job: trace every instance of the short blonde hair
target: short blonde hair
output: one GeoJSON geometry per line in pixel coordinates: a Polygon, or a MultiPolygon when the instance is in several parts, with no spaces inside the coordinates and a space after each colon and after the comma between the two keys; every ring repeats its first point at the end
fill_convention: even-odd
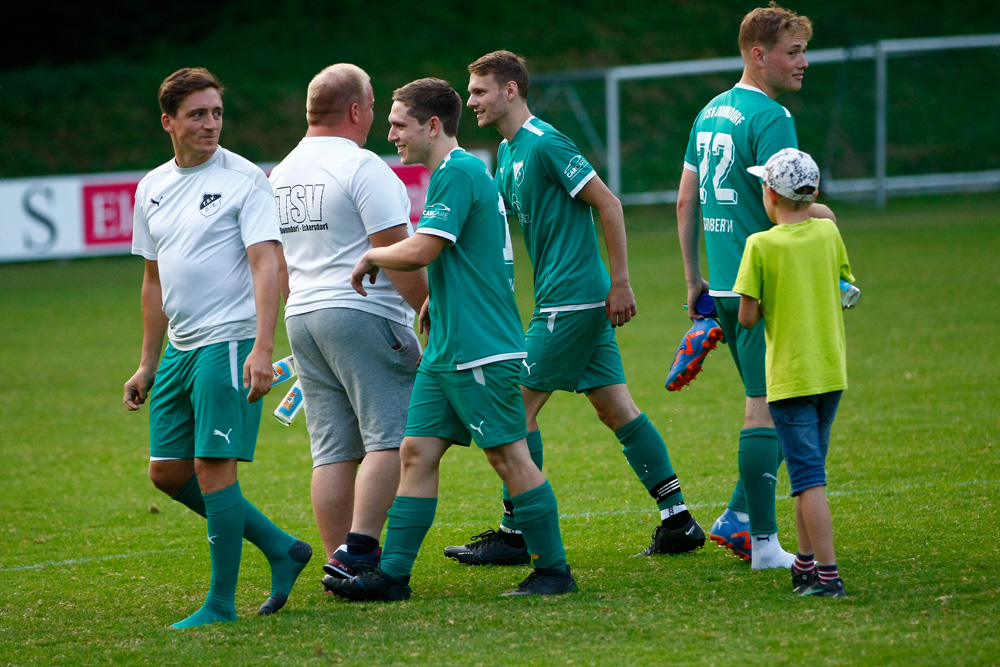
{"type": "Polygon", "coordinates": [[[738,43],[742,55],[746,59],[753,47],[760,46],[769,51],[787,34],[802,38],[807,41],[812,37],[812,23],[808,17],[798,15],[793,11],[780,7],[772,0],[768,6],[754,9],[744,17],[740,27],[738,43]]]}

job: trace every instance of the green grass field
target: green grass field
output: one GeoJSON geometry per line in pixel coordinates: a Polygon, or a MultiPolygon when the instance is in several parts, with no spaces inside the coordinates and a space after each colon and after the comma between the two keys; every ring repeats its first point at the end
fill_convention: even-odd
{"type": "MultiPolygon", "coordinates": [[[[863,299],[858,309],[846,313],[850,383],[834,427],[828,468],[838,556],[850,600],[796,599],[786,571],[757,572],[713,545],[680,557],[635,558],[657,523],[654,506],[584,398],[559,393],[542,414],[547,473],[559,499],[564,540],[581,592],[556,599],[512,600],[497,597],[528,574],[525,568],[466,568],[441,557],[441,549],[497,523],[500,488],[481,451],[456,449],[444,459],[439,512],[413,572],[414,598],[406,603],[352,605],[322,594],[320,558],[303,574],[286,609],[272,618],[254,616],[270,585],[266,561],[246,543],[237,600],[241,622],[186,631],[166,629],[202,604],[209,574],[204,522],[155,490],[146,476],[148,412],[128,413],[121,404],[121,387],[137,365],[141,335],[139,300],[142,260],[124,257],[56,263],[0,265],[0,360],[8,378],[0,390],[0,439],[4,471],[0,479],[0,664],[275,664],[648,665],[671,664],[998,664],[1000,479],[1000,315],[991,304],[1000,245],[1000,197],[992,194],[892,201],[886,212],[834,201],[863,299]]],[[[736,474],[736,435],[741,423],[743,396],[727,349],[715,351],[691,389],[666,393],[662,381],[685,329],[683,273],[670,209],[629,210],[631,274],[640,315],[618,333],[632,394],[664,435],[693,513],[706,529],[725,506],[736,474]]],[[[254,503],[299,537],[320,545],[309,504],[310,461],[303,418],[287,429],[268,416],[282,395],[280,386],[266,401],[255,464],[241,466],[241,487],[254,503]]],[[[795,547],[793,507],[782,472],[777,509],[783,545],[795,547]]],[[[528,307],[530,276],[523,253],[518,256],[518,302],[528,307]]],[[[275,357],[288,353],[281,325],[275,357]]]]}

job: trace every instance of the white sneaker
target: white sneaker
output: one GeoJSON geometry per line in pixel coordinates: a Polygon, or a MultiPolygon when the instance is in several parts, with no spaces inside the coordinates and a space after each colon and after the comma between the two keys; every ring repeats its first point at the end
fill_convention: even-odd
{"type": "Polygon", "coordinates": [[[753,543],[751,555],[751,569],[760,569],[781,568],[790,569],[795,561],[795,555],[785,551],[781,548],[776,532],[768,535],[752,535],[753,543]]]}

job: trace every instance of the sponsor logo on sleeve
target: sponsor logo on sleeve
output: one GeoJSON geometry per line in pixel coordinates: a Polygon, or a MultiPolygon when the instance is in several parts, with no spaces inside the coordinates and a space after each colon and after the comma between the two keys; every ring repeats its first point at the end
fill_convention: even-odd
{"type": "Polygon", "coordinates": [[[425,206],[421,217],[440,220],[447,220],[450,212],[450,208],[443,204],[439,203],[436,203],[425,206]]]}
{"type": "Polygon", "coordinates": [[[570,160],[564,172],[565,176],[569,179],[573,179],[584,169],[588,166],[587,160],[580,155],[576,155],[570,160]]]}

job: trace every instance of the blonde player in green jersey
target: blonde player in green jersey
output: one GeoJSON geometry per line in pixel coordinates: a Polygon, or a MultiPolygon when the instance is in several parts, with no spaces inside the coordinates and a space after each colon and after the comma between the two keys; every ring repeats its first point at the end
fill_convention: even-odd
{"type": "MultiPolygon", "coordinates": [[[[738,326],[739,295],[732,290],[747,236],[772,226],[762,206],[759,183],[745,169],[762,164],[780,149],[798,146],[792,115],[774,99],[783,93],[799,91],[807,64],[805,52],[813,30],[809,19],[772,4],[768,7],[755,9],[742,20],[738,42],[745,65],[741,79],[733,88],[715,97],[698,115],[691,130],[680,183],[677,207],[678,228],[687,284],[688,315],[693,319],[702,319],[696,308],[697,299],[706,292],[714,298],[719,320],[746,391],[745,415],[738,446],[739,479],[726,509],[710,529],[710,538],[758,568],[791,567],[794,556],[780,548],[775,513],[775,488],[781,456],[777,433],[767,406],[764,362],[765,344],[762,328],[746,330],[738,326]],[[703,229],[711,280],[705,282],[700,267],[698,245],[703,229]]],[[[814,217],[834,218],[829,208],[814,203],[814,217]]]]}
{"type": "MultiPolygon", "coordinates": [[[[527,357],[522,363],[519,380],[527,417],[529,450],[540,469],[543,456],[538,414],[556,389],[586,394],[601,421],[615,433],[628,462],[657,505],[660,522],[653,532],[652,543],[640,555],[689,552],[705,544],[704,532],[689,513],[662,436],[631,398],[613,328],[627,323],[637,312],[629,280],[623,210],[621,205],[571,140],[531,114],[527,104],[528,73],[522,58],[508,51],[497,51],[483,56],[470,65],[468,106],[474,110],[480,127],[495,127],[505,139],[498,150],[496,180],[511,212],[519,221],[533,268],[535,308],[525,339],[527,357]],[[610,275],[601,259],[592,211],[599,213],[610,262],[610,275]]],[[[445,548],[445,555],[467,564],[513,564],[526,562],[527,554],[519,531],[520,521],[504,488],[504,513],[500,531],[486,531],[469,544],[445,548]]]]}
{"type": "Polygon", "coordinates": [[[535,570],[510,595],[554,595],[576,590],[561,541],[556,498],[547,480],[531,460],[525,438],[525,417],[517,386],[518,367],[525,356],[520,319],[514,299],[507,260],[511,257],[510,239],[499,193],[483,162],[459,147],[456,136],[462,100],[447,82],[431,78],[414,81],[393,93],[389,139],[395,144],[404,164],[424,164],[432,173],[425,206],[415,236],[392,245],[367,251],[354,269],[351,284],[363,295],[366,275],[373,284],[380,268],[407,272],[427,266],[429,286],[428,305],[421,314],[421,325],[431,324],[428,343],[414,383],[400,455],[402,467],[398,493],[391,508],[380,566],[353,578],[324,580],[328,590],[350,600],[402,600],[410,598],[409,573],[436,512],[440,460],[452,444],[468,446],[473,438],[510,491],[515,508],[523,517],[522,528],[535,570]]]}

